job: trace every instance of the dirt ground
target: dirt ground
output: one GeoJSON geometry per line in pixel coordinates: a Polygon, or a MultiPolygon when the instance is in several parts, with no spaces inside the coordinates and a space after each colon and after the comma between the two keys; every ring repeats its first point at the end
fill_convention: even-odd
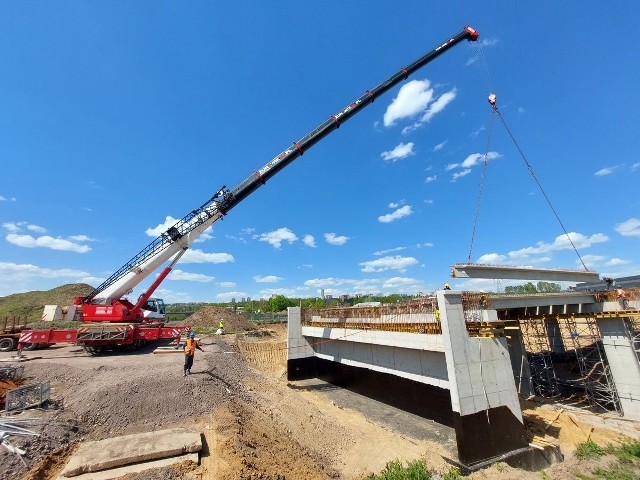
{"type": "MultiPolygon", "coordinates": [[[[192,376],[182,377],[183,354],[177,353],[153,354],[153,346],[135,352],[89,356],[75,346],[57,346],[27,353],[32,359],[24,363],[26,375],[35,381],[50,380],[52,388],[52,403],[47,409],[30,410],[15,418],[42,418],[48,421],[47,425],[30,427],[41,432],[40,438],[12,437],[11,441],[27,451],[25,468],[16,456],[0,448],[0,478],[10,480],[44,480],[55,479],[75,446],[81,441],[187,425],[203,433],[204,449],[200,465],[184,465],[123,477],[129,480],[178,479],[210,480],[261,479],[331,479],[358,480],[382,470],[387,462],[397,459],[404,461],[423,459],[435,470],[443,472],[450,467],[442,457],[451,455],[445,443],[416,437],[377,420],[366,409],[354,410],[333,400],[328,390],[301,387],[286,381],[286,325],[272,325],[255,332],[202,338],[205,353],[197,352],[192,376]]],[[[602,445],[615,441],[622,435],[640,438],[639,424],[607,415],[595,415],[567,407],[562,411],[558,406],[525,403],[523,407],[529,432],[560,445],[566,461],[546,469],[550,478],[575,478],[574,472],[588,473],[596,464],[578,461],[573,455],[575,445],[589,438],[602,445]]],[[[470,475],[470,479],[540,479],[540,473],[515,470],[503,463],[470,475]]],[[[9,358],[11,353],[1,353],[0,359],[9,358]]]]}

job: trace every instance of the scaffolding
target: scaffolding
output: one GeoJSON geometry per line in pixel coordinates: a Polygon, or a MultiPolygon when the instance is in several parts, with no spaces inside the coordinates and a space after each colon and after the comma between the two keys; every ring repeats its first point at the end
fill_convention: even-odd
{"type": "Polygon", "coordinates": [[[579,385],[583,388],[588,404],[596,409],[607,410],[614,410],[621,415],[622,409],[609,364],[605,353],[601,335],[597,325],[596,318],[592,316],[587,316],[579,318],[572,316],[561,316],[558,320],[562,337],[565,345],[572,345],[580,372],[579,385]]]}
{"type": "Polygon", "coordinates": [[[548,326],[546,322],[543,318],[529,318],[519,320],[519,325],[522,333],[522,337],[531,376],[534,391],[536,395],[546,398],[556,398],[560,396],[560,391],[558,379],[556,375],[552,354],[552,349],[550,344],[548,326]]]}
{"type": "Polygon", "coordinates": [[[438,334],[442,333],[437,310],[437,300],[433,297],[423,297],[414,300],[379,306],[323,308],[319,309],[304,309],[302,315],[302,325],[309,326],[331,328],[344,328],[360,330],[378,330],[411,333],[438,334]]]}

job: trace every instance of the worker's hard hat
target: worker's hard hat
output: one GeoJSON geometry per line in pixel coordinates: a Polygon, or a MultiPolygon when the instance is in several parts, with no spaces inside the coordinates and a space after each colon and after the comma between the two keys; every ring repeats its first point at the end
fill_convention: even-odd
{"type": "Polygon", "coordinates": [[[195,332],[191,332],[189,335],[190,338],[195,338],[196,335],[195,332]]]}
{"type": "Polygon", "coordinates": [[[449,284],[447,283],[446,282],[444,286],[446,287],[449,287],[449,284]]]}

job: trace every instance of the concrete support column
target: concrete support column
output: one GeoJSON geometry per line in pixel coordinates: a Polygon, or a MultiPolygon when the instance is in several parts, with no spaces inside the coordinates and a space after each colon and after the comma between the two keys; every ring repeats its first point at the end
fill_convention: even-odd
{"type": "Polygon", "coordinates": [[[516,450],[526,448],[528,444],[505,338],[493,338],[469,337],[464,318],[461,292],[451,291],[437,291],[437,298],[441,316],[442,333],[444,337],[445,352],[458,450],[459,461],[469,467],[516,450]]]}
{"type": "Polygon", "coordinates": [[[288,314],[287,371],[287,380],[300,380],[316,377],[316,366],[314,352],[308,341],[302,334],[302,328],[301,307],[288,307],[288,314]]]}
{"type": "Polygon", "coordinates": [[[508,342],[509,354],[517,392],[521,397],[526,398],[534,394],[529,365],[523,341],[522,333],[519,327],[506,327],[505,332],[510,341],[508,342]]]}
{"type": "Polygon", "coordinates": [[[640,420],[640,365],[632,344],[632,340],[624,323],[625,318],[601,318],[596,321],[600,331],[605,352],[608,361],[622,409],[625,417],[631,419],[640,420]]]}

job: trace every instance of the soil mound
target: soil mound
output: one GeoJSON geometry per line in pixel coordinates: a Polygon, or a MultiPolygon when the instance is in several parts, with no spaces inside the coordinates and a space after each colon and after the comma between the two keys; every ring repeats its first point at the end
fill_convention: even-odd
{"type": "Polygon", "coordinates": [[[230,310],[222,307],[212,306],[207,306],[199,310],[179,324],[188,325],[195,327],[208,327],[217,328],[221,319],[224,323],[224,331],[226,334],[235,333],[240,333],[257,329],[258,328],[255,324],[251,322],[242,314],[237,314],[230,310]]]}
{"type": "Polygon", "coordinates": [[[68,284],[45,291],[36,291],[14,294],[4,297],[0,297],[0,318],[9,317],[18,317],[23,318],[29,321],[40,321],[44,306],[49,304],[56,305],[72,305],[74,297],[79,296],[85,296],[92,292],[94,288],[87,284],[77,283],[79,284],[68,284]]]}

